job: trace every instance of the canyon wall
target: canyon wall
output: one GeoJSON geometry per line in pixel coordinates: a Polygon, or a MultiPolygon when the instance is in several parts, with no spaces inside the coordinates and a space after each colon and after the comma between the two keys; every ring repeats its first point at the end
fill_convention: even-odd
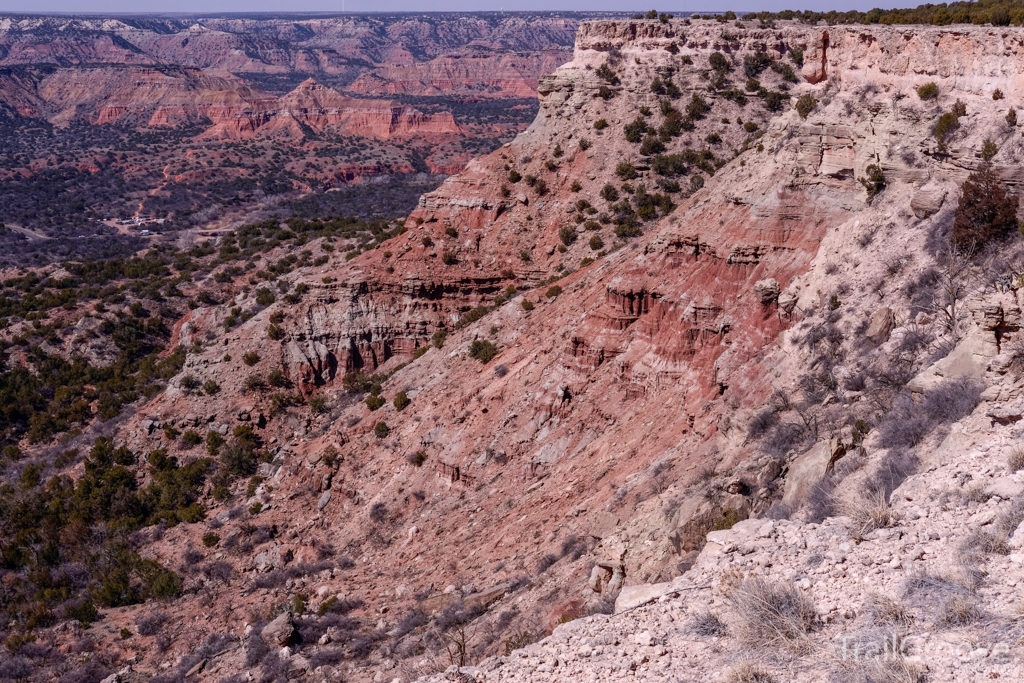
{"type": "MultiPolygon", "coordinates": [[[[253,290],[224,305],[197,307],[180,330],[189,351],[183,375],[128,422],[121,435],[138,453],[162,443],[159,424],[206,424],[224,434],[239,424],[256,424],[273,455],[249,489],[234,487],[252,518],[281,532],[248,556],[225,554],[246,590],[219,592],[202,607],[206,630],[238,630],[249,613],[300,594],[319,607],[336,595],[364,601],[352,612],[373,628],[380,648],[336,666],[353,680],[407,680],[451,665],[435,631],[472,606],[461,643],[471,660],[501,654],[510,637],[550,632],[562,622],[609,609],[619,589],[659,582],[662,597],[788,563],[783,579],[828,605],[846,571],[840,565],[859,543],[892,537],[815,523],[811,492],[834,470],[847,467],[865,477],[893,455],[877,434],[901,396],[919,406],[949,376],[987,384],[980,412],[1019,398],[1021,380],[1002,350],[1019,331],[1018,242],[972,271],[962,333],[943,324],[940,284],[952,213],[963,179],[981,166],[983,141],[994,141],[993,169],[1015,188],[1024,146],[1008,110],[1019,102],[1021,31],[1007,28],[831,27],[641,20],[583,23],[572,60],[539,81],[540,112],[529,129],[422,197],[400,235],[348,260],[329,244],[323,266],[299,269],[279,279],[299,299],[255,307],[253,290]],[[281,392],[253,390],[248,378],[277,370],[304,399],[325,401],[317,413],[282,403],[281,392]],[[302,574],[324,548],[346,550],[354,569],[302,574]],[[798,569],[778,546],[819,549],[822,572],[798,569]],[[345,374],[377,372],[381,399],[345,389],[345,374]],[[217,382],[220,392],[202,397],[181,384],[184,376],[217,382]],[[298,576],[283,587],[262,586],[260,576],[294,567],[298,576]],[[253,317],[227,332],[223,326],[232,306],[252,306],[253,317]],[[935,121],[957,108],[958,127],[936,138],[935,121]],[[938,98],[922,100],[915,89],[934,81],[938,98]],[[777,528],[748,518],[793,517],[777,528]],[[753,76],[744,73],[746,57],[761,61],[753,76]]],[[[573,629],[604,622],[590,616],[520,658],[491,659],[477,677],[562,680],[566,660],[533,657],[573,629]]],[[[173,567],[184,547],[200,547],[206,526],[180,524],[145,549],[149,555],[173,567]]],[[[317,681],[333,674],[333,665],[312,665],[314,646],[287,652],[286,665],[317,681]]],[[[669,676],[646,649],[622,671],[669,676]]],[[[850,623],[869,608],[835,605],[820,625],[850,623]]],[[[228,504],[209,510],[227,534],[245,531],[228,504]]],[[[701,670],[718,672],[735,663],[709,644],[701,670]]],[[[242,670],[241,653],[212,662],[204,676],[242,670]]],[[[167,609],[184,624],[198,609],[188,596],[167,609]]],[[[722,593],[700,593],[696,605],[722,607],[722,593]]],[[[949,462],[958,448],[922,440],[949,462]]],[[[128,608],[109,617],[110,629],[133,617],[128,608]]],[[[649,632],[639,647],[659,647],[649,632]]],[[[998,433],[1002,449],[1014,426],[998,433]]],[[[327,96],[309,83],[311,100],[327,96]]]]}

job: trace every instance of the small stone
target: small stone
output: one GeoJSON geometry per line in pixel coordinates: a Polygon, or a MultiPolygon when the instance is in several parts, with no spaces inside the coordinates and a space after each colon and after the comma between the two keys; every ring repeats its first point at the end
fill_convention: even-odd
{"type": "Polygon", "coordinates": [[[332,492],[328,490],[323,493],[319,500],[317,504],[317,510],[321,511],[331,502],[332,492]]]}

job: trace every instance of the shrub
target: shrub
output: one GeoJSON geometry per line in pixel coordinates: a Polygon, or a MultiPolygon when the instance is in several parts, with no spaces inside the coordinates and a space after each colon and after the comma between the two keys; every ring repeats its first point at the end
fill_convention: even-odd
{"type": "Polygon", "coordinates": [[[410,455],[408,459],[410,463],[418,467],[422,466],[426,462],[427,458],[427,454],[425,450],[419,450],[414,453],[410,455]]]}
{"type": "Polygon", "coordinates": [[[205,547],[209,547],[208,548],[216,546],[220,542],[220,537],[217,533],[209,532],[202,537],[202,541],[205,547]]]}
{"type": "Polygon", "coordinates": [[[804,53],[802,49],[794,47],[790,47],[788,52],[791,60],[799,67],[802,67],[804,62],[804,53]]]}
{"type": "Polygon", "coordinates": [[[1009,126],[1014,127],[1017,125],[1017,116],[1016,112],[1014,108],[1010,108],[1005,118],[1006,121],[1009,126]]]}
{"type": "Polygon", "coordinates": [[[445,250],[442,254],[441,259],[443,264],[448,265],[455,265],[458,261],[457,256],[454,251],[445,250]]]}
{"type": "Polygon", "coordinates": [[[604,247],[604,243],[602,239],[599,235],[593,235],[589,241],[589,245],[592,250],[597,251],[604,247]]]}
{"type": "Polygon", "coordinates": [[[719,637],[725,635],[727,630],[725,625],[718,616],[709,611],[702,611],[694,615],[690,620],[687,628],[692,632],[702,636],[710,636],[719,637]]]}
{"type": "Polygon", "coordinates": [[[705,99],[696,93],[692,93],[691,99],[686,108],[687,117],[693,120],[700,120],[709,112],[711,108],[705,99]]]}
{"type": "Polygon", "coordinates": [[[642,116],[638,116],[635,120],[624,126],[625,139],[632,144],[640,143],[644,136],[648,130],[648,126],[646,121],[642,116]]]}
{"type": "Polygon", "coordinates": [[[982,158],[985,162],[989,162],[998,152],[999,147],[991,140],[987,138],[984,142],[980,153],[982,158]]]}
{"type": "Polygon", "coordinates": [[[549,298],[552,298],[556,297],[562,293],[563,289],[558,285],[553,285],[546,291],[545,295],[549,298]]]}
{"type": "Polygon", "coordinates": [[[255,300],[258,305],[263,306],[268,306],[274,303],[276,299],[275,296],[271,290],[265,287],[262,287],[257,290],[255,300]]]}
{"type": "Polygon", "coordinates": [[[243,382],[243,388],[245,392],[254,392],[262,390],[266,387],[266,383],[263,377],[257,373],[254,373],[247,376],[243,382]]]}
{"type": "Polygon", "coordinates": [[[608,123],[606,119],[602,118],[594,122],[593,127],[596,130],[603,130],[608,127],[608,123]]]}
{"type": "Polygon", "coordinates": [[[403,410],[409,405],[410,405],[411,401],[405,391],[399,391],[393,400],[393,404],[397,411],[401,412],[403,410]]]}
{"type": "Polygon", "coordinates": [[[743,67],[744,73],[749,79],[757,76],[772,63],[772,59],[766,52],[758,51],[755,53],[745,56],[743,60],[743,67]]]}
{"type": "MultiPolygon", "coordinates": [[[[580,138],[578,144],[580,151],[587,151],[591,146],[591,142],[586,138],[580,138]]],[[[579,191],[578,190],[573,191],[579,191]]]]}
{"type": "Polygon", "coordinates": [[[652,135],[648,135],[643,141],[639,150],[641,155],[648,156],[659,154],[665,150],[665,145],[657,138],[652,135]]]}
{"type": "Polygon", "coordinates": [[[532,311],[536,306],[528,299],[524,298],[521,303],[522,307],[525,311],[532,311]]]}
{"type": "Polygon", "coordinates": [[[564,245],[568,246],[574,243],[577,238],[577,234],[575,228],[571,226],[563,226],[559,231],[559,239],[564,245]]]}
{"type": "Polygon", "coordinates": [[[795,108],[801,118],[806,119],[809,114],[816,108],[818,102],[811,94],[805,94],[798,98],[796,103],[795,108]]]}
{"type": "Polygon", "coordinates": [[[190,394],[201,387],[201,383],[197,378],[192,375],[185,375],[179,380],[179,385],[185,392],[190,394]]]}
{"type": "Polygon", "coordinates": [[[606,82],[611,85],[619,85],[620,80],[615,72],[611,70],[607,63],[601,65],[595,72],[597,76],[606,82]]]}
{"type": "Polygon", "coordinates": [[[962,186],[960,199],[956,209],[952,235],[953,242],[961,248],[980,247],[993,240],[1003,238],[1018,228],[1017,218],[1018,198],[1014,195],[1008,194],[1003,184],[995,174],[990,166],[986,164],[976,172],[970,175],[962,186]]]}
{"type": "Polygon", "coordinates": [[[138,634],[146,637],[157,635],[162,629],[167,622],[169,618],[165,612],[158,611],[142,617],[136,622],[136,630],[138,634]]]}
{"type": "Polygon", "coordinates": [[[327,403],[325,398],[320,395],[316,395],[309,398],[307,403],[313,413],[319,415],[327,412],[327,403]]]}
{"type": "Polygon", "coordinates": [[[484,364],[489,362],[498,354],[498,349],[491,341],[476,339],[471,344],[469,350],[469,355],[484,364]]]}
{"type": "Polygon", "coordinates": [[[287,386],[289,382],[282,369],[279,367],[272,370],[267,377],[267,381],[272,387],[279,388],[287,386]]]}
{"type": "Polygon", "coordinates": [[[192,448],[202,443],[202,438],[197,431],[190,429],[184,432],[181,439],[184,447],[187,448],[192,448]]]}
{"type": "Polygon", "coordinates": [[[279,341],[284,338],[285,334],[284,330],[281,326],[271,323],[268,328],[268,338],[274,341],[279,341]]]}
{"type": "Polygon", "coordinates": [[[536,573],[540,574],[544,572],[558,561],[558,557],[555,555],[550,553],[545,555],[539,560],[536,573]]]}
{"type": "Polygon", "coordinates": [[[1012,473],[1024,469],[1024,447],[1016,446],[1011,452],[1007,460],[1008,467],[1012,473]]]}
{"type": "Polygon", "coordinates": [[[260,358],[259,354],[254,351],[248,351],[243,355],[242,359],[244,364],[251,367],[252,366],[259,362],[260,358]]]}
{"type": "Polygon", "coordinates": [[[709,64],[712,69],[716,71],[727,71],[731,70],[731,64],[722,52],[715,51],[709,57],[709,64]]]}
{"type": "Polygon", "coordinates": [[[731,596],[739,617],[739,638],[749,644],[765,646],[790,645],[801,639],[816,626],[817,616],[812,601],[793,586],[755,577],[744,579],[731,596]]]}
{"type": "Polygon", "coordinates": [[[789,97],[778,91],[770,91],[765,94],[763,102],[765,107],[768,111],[775,112],[781,111],[788,98],[789,97]]]}
{"type": "Polygon", "coordinates": [[[515,169],[511,169],[508,174],[508,181],[513,184],[518,183],[522,179],[522,175],[515,169]]]}
{"type": "Polygon", "coordinates": [[[371,411],[375,411],[380,408],[386,403],[386,399],[379,395],[371,395],[366,398],[365,402],[367,406],[371,411]]]}
{"type": "Polygon", "coordinates": [[[381,421],[375,424],[374,431],[376,438],[380,439],[384,439],[390,434],[391,430],[385,422],[381,421]]]}
{"type": "Polygon", "coordinates": [[[607,182],[600,192],[600,196],[608,202],[614,202],[618,200],[619,196],[618,190],[614,186],[607,182]]]}
{"type": "Polygon", "coordinates": [[[875,164],[871,164],[865,169],[866,177],[859,178],[859,182],[866,188],[868,201],[869,203],[886,187],[886,180],[881,167],[875,164]]]}
{"type": "Polygon", "coordinates": [[[933,82],[929,82],[917,88],[917,93],[921,100],[933,100],[937,98],[939,94],[939,87],[933,82]]]}
{"type": "Polygon", "coordinates": [[[386,506],[382,503],[379,502],[372,505],[369,514],[370,520],[378,524],[386,521],[388,515],[386,506]]]}
{"type": "Polygon", "coordinates": [[[615,172],[618,177],[625,180],[635,179],[638,175],[634,166],[627,161],[621,161],[616,167],[615,172]]]}
{"type": "Polygon", "coordinates": [[[203,391],[208,395],[214,395],[220,391],[220,387],[218,383],[214,380],[211,379],[204,382],[202,386],[203,391]]]}

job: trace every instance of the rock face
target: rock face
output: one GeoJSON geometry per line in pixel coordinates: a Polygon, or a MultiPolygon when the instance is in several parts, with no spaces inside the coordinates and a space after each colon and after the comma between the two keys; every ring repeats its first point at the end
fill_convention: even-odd
{"type": "MultiPolygon", "coordinates": [[[[579,16],[546,15],[508,17],[493,21],[478,21],[465,16],[449,15],[441,17],[397,18],[328,18],[296,21],[270,18],[255,20],[161,18],[153,22],[49,17],[0,19],[0,66],[13,67],[0,76],[0,107],[21,116],[44,117],[61,126],[77,119],[102,124],[131,118],[133,123],[154,126],[181,126],[207,117],[213,121],[218,135],[245,135],[288,116],[319,131],[318,121],[344,122],[338,133],[381,138],[458,133],[449,111],[429,116],[405,106],[364,99],[378,95],[518,99],[535,97],[538,78],[568,59],[579,16]],[[325,104],[301,87],[280,101],[258,85],[268,79],[299,74],[347,88],[359,98],[325,104]],[[58,65],[58,69],[34,69],[39,65],[58,65]]],[[[331,90],[328,100],[341,97],[331,90]]]]}
{"type": "MultiPolygon", "coordinates": [[[[263,588],[295,554],[293,590],[327,606],[340,592],[364,602],[352,610],[393,655],[426,646],[416,623],[434,614],[447,622],[467,600],[482,610],[470,630],[519,634],[567,620],[547,640],[497,661],[498,639],[469,653],[482,667],[449,675],[512,681],[708,678],[743,664],[718,639],[745,626],[732,589],[744,576],[765,575],[812,601],[820,616],[792,650],[811,653],[775,678],[807,682],[843,677],[829,644],[896,626],[872,619],[865,585],[896,597],[915,584],[921,598],[908,622],[952,638],[950,623],[974,630],[964,642],[983,642],[982,627],[957,622],[965,595],[1009,622],[1018,561],[1000,551],[966,566],[968,532],[1019,522],[1019,472],[1007,472],[1002,459],[1021,436],[1014,406],[1022,392],[1017,351],[1023,293],[1010,278],[975,272],[953,333],[923,310],[939,300],[936,249],[947,215],[914,218],[909,202],[926,185],[955,193],[986,136],[1005,141],[994,161],[1012,184],[1024,142],[1006,133],[1005,106],[990,90],[1019,98],[1020,30],[1001,28],[818,27],[782,22],[775,28],[657,20],[585,23],[572,60],[539,82],[539,116],[527,131],[423,197],[402,233],[349,261],[332,253],[326,263],[282,276],[287,291],[305,291],[297,305],[278,300],[225,335],[223,318],[254,295],[194,311],[189,334],[211,342],[191,349],[182,372],[217,381],[221,393],[202,397],[169,390],[146,405],[144,415],[203,414],[222,425],[239,411],[270,416],[261,432],[272,460],[260,465],[254,520],[233,521],[227,507],[210,514],[259,545],[236,563],[254,588],[216,616],[277,601],[280,588],[263,588]],[[726,88],[708,91],[709,56],[726,45],[736,61],[731,77],[738,88],[743,57],[766,51],[792,65],[792,48],[803,49],[805,81],[787,85],[774,69],[759,74],[764,88],[788,93],[777,113],[726,88]],[[664,154],[687,154],[685,175],[627,140],[625,128],[664,125],[663,105],[703,110],[695,94],[711,108],[678,136],[666,135],[664,154]],[[247,375],[277,371],[309,398],[324,399],[325,413],[285,405],[270,392],[242,394],[247,375]],[[959,98],[974,118],[936,152],[933,121],[959,98]],[[377,370],[382,400],[344,392],[343,375],[377,370]],[[884,168],[887,188],[869,203],[858,179],[870,163],[884,168]],[[667,196],[633,222],[611,220],[655,193],[667,196]],[[914,87],[934,78],[943,94],[937,103],[917,100],[914,87]],[[600,615],[617,596],[625,606],[656,599],[616,618],[600,615]],[[804,93],[819,101],[805,119],[791,106],[804,93]],[[944,382],[953,376],[973,380],[958,398],[944,382]],[[972,403],[982,382],[996,411],[972,403]],[[657,93],[657,79],[681,89],[679,99],[657,93]],[[905,410],[900,423],[881,428],[891,411],[905,410]],[[251,369],[234,359],[259,350],[251,369]],[[331,504],[315,510],[328,486],[331,504]]],[[[171,558],[203,537],[198,524],[168,529],[151,552],[171,558]]],[[[138,453],[157,444],[162,431],[142,429],[142,410],[122,431],[138,453]]],[[[958,654],[940,658],[944,680],[962,680],[958,654]]],[[[383,661],[379,670],[358,670],[358,680],[387,679],[383,661]]],[[[985,673],[1019,677],[1001,660],[985,673]]],[[[966,659],[988,663],[990,649],[966,659]]]]}
{"type": "Polygon", "coordinates": [[[237,77],[214,75],[195,69],[162,70],[147,68],[108,68],[88,70],[59,69],[36,84],[34,90],[38,98],[33,113],[63,125],[79,118],[93,124],[134,123],[150,127],[180,127],[208,119],[214,125],[204,134],[208,137],[234,139],[278,133],[302,136],[299,126],[306,126],[317,132],[330,131],[337,134],[384,139],[420,136],[457,135],[461,132],[448,111],[428,116],[411,107],[388,101],[349,98],[310,79],[280,98],[250,86],[237,77]]]}

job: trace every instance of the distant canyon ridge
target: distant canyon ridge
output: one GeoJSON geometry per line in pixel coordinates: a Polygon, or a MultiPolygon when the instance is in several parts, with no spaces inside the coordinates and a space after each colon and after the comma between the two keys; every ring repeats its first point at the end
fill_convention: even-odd
{"type": "Polygon", "coordinates": [[[168,18],[150,17],[120,18],[0,17],[0,105],[4,114],[44,119],[56,125],[79,121],[100,125],[117,121],[153,127],[211,122],[215,135],[245,136],[284,116],[306,125],[340,124],[341,132],[384,138],[411,133],[460,133],[450,110],[435,118],[385,98],[442,98],[457,101],[536,99],[538,78],[568,60],[580,16],[563,14],[393,15],[388,16],[168,18]],[[322,86],[312,97],[310,85],[322,86]]]}
{"type": "Polygon", "coordinates": [[[295,200],[312,196],[296,214],[307,218],[346,215],[389,220],[407,215],[419,197],[478,155],[488,153],[526,128],[536,115],[539,78],[571,59],[577,25],[594,14],[562,13],[471,14],[160,16],[111,17],[0,16],[0,221],[15,229],[0,232],[4,264],[15,265],[82,255],[100,256],[137,248],[139,235],[112,228],[112,219],[159,220],[163,232],[185,229],[223,230],[266,217],[296,215],[295,200]],[[26,233],[65,239],[26,239],[26,233]]]}

